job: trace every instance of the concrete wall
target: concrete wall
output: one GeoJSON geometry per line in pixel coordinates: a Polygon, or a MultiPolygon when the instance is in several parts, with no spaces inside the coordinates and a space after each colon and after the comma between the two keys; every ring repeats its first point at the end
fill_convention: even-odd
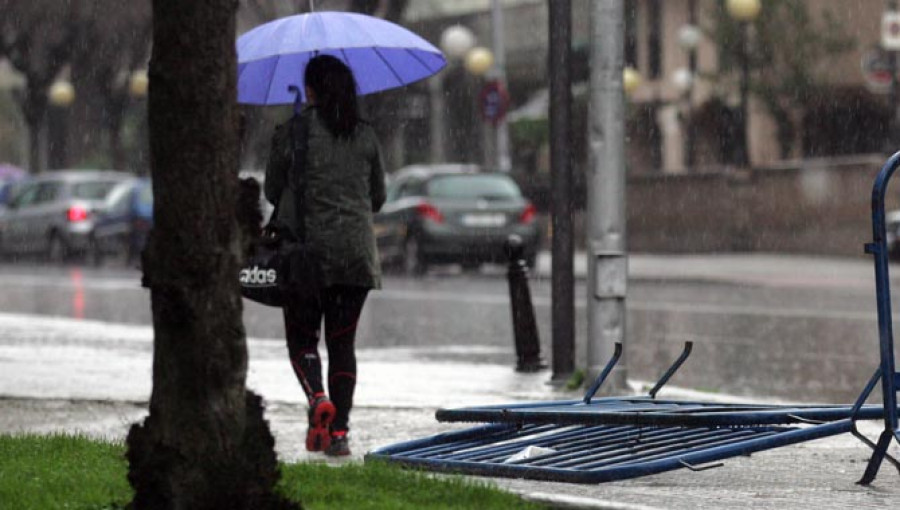
{"type": "MultiPolygon", "coordinates": [[[[627,183],[628,250],[638,252],[683,252],[756,251],[835,255],[860,255],[864,243],[871,241],[870,199],[873,182],[885,160],[884,156],[872,155],[852,158],[806,161],[779,167],[760,168],[744,172],[723,172],[703,174],[632,176],[627,183]]],[[[892,193],[888,200],[889,207],[897,207],[900,200],[892,193]]]]}

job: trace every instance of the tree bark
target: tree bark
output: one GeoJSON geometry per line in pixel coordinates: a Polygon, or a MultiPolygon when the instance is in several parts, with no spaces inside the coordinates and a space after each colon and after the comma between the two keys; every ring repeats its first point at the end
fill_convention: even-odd
{"type": "Polygon", "coordinates": [[[235,0],[153,0],[153,50],[150,65],[149,123],[154,199],[154,224],[143,259],[144,285],[150,288],[154,333],[153,387],[148,419],[131,427],[128,437],[129,480],[135,491],[133,507],[137,509],[241,509],[294,508],[273,494],[278,475],[273,438],[263,417],[261,399],[245,389],[247,353],[237,275],[242,245],[236,210],[238,186],[237,170],[238,122],[236,95],[235,0]]]}

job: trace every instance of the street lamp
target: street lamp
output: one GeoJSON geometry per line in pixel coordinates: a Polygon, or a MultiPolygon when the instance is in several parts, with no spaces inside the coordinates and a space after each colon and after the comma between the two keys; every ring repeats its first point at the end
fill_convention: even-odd
{"type": "Polygon", "coordinates": [[[726,6],[729,16],[741,25],[739,32],[740,36],[740,53],[741,67],[740,100],[739,112],[737,121],[738,131],[737,149],[734,162],[740,167],[747,168],[750,164],[748,141],[748,107],[749,85],[749,70],[748,31],[749,24],[757,18],[761,10],[760,0],[727,0],[726,6]]]}
{"type": "Polygon", "coordinates": [[[475,76],[482,76],[494,66],[494,57],[492,52],[486,48],[482,47],[475,47],[469,51],[465,58],[465,67],[468,72],[475,76]]]}
{"type": "MultiPolygon", "coordinates": [[[[147,122],[146,107],[141,107],[140,111],[136,138],[137,142],[136,148],[133,152],[132,164],[138,175],[145,175],[148,171],[149,138],[147,130],[147,122]]],[[[147,97],[149,89],[149,79],[147,69],[140,69],[132,72],[128,79],[128,92],[132,99],[138,101],[142,101],[147,97]]]]}
{"type": "Polygon", "coordinates": [[[730,16],[737,21],[742,22],[752,22],[757,18],[761,10],[761,4],[760,0],[727,0],[726,8],[730,16]]]}
{"type": "Polygon", "coordinates": [[[638,89],[642,82],[642,78],[639,72],[635,69],[631,67],[625,67],[623,70],[623,88],[626,96],[629,97],[638,89]]]}
{"type": "Polygon", "coordinates": [[[68,107],[74,102],[75,96],[75,91],[73,85],[66,80],[60,80],[53,83],[49,89],[48,96],[50,103],[59,107],[68,107]]]}
{"type": "Polygon", "coordinates": [[[48,90],[48,101],[52,107],[49,111],[48,139],[49,143],[46,148],[47,166],[53,168],[61,168],[67,165],[66,143],[67,139],[67,108],[73,104],[76,96],[73,85],[67,79],[60,79],[53,83],[48,90]]]}
{"type": "Polygon", "coordinates": [[[131,73],[129,80],[129,92],[132,97],[137,98],[142,98],[147,95],[149,84],[149,78],[146,70],[137,70],[131,73]]]}
{"type": "Polygon", "coordinates": [[[672,75],[671,80],[678,93],[679,101],[677,117],[680,131],[683,137],[682,144],[683,151],[682,155],[684,170],[689,172],[693,165],[693,140],[691,112],[691,96],[694,80],[694,75],[689,68],[682,67],[675,70],[672,75]]]}
{"type": "MultiPolygon", "coordinates": [[[[445,128],[446,130],[444,87],[445,71],[439,74],[428,81],[430,100],[430,149],[432,163],[445,162],[446,156],[445,148],[446,138],[445,128]]],[[[464,26],[456,24],[447,28],[442,32],[440,40],[440,47],[451,65],[464,59],[476,43],[475,37],[471,30],[464,26]]]]}
{"type": "MultiPolygon", "coordinates": [[[[693,88],[697,71],[697,49],[702,39],[702,32],[695,24],[689,23],[680,28],[678,34],[678,44],[688,55],[688,69],[681,68],[677,70],[673,76],[673,80],[680,93],[685,104],[685,110],[683,122],[684,130],[684,164],[686,169],[690,170],[694,165],[694,128],[692,120],[693,88]]],[[[695,6],[691,5],[691,18],[695,17],[695,6]]]]}

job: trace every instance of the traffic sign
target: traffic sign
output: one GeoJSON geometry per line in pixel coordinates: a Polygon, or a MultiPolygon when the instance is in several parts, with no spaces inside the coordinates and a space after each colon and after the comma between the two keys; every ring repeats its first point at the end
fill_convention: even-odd
{"type": "Polygon", "coordinates": [[[891,11],[883,13],[882,18],[881,44],[882,48],[891,51],[895,51],[900,50],[900,13],[891,11]]]}
{"type": "Polygon", "coordinates": [[[505,88],[501,82],[496,79],[485,84],[479,95],[479,107],[482,117],[493,125],[499,124],[506,115],[509,105],[509,97],[505,88]]]}
{"type": "Polygon", "coordinates": [[[863,53],[861,60],[861,70],[867,86],[871,92],[881,94],[886,93],[890,90],[891,80],[889,53],[879,48],[875,47],[863,53]]]}

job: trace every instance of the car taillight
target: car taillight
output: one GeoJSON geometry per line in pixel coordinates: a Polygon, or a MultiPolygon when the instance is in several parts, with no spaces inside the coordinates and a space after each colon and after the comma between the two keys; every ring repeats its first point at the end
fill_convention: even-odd
{"type": "Polygon", "coordinates": [[[426,202],[422,202],[417,207],[417,211],[420,217],[433,221],[436,223],[443,223],[444,218],[440,211],[434,206],[426,202]]]}
{"type": "Polygon", "coordinates": [[[525,208],[522,212],[519,218],[519,222],[523,224],[528,224],[534,221],[536,214],[536,209],[534,205],[530,203],[528,203],[525,208]]]}
{"type": "Polygon", "coordinates": [[[142,218],[133,219],[133,223],[132,223],[134,230],[139,231],[148,231],[151,226],[150,222],[142,218]]]}
{"type": "Polygon", "coordinates": [[[73,206],[68,209],[67,214],[67,218],[69,222],[78,222],[86,220],[88,215],[88,211],[84,207],[78,206],[73,206]]]}

